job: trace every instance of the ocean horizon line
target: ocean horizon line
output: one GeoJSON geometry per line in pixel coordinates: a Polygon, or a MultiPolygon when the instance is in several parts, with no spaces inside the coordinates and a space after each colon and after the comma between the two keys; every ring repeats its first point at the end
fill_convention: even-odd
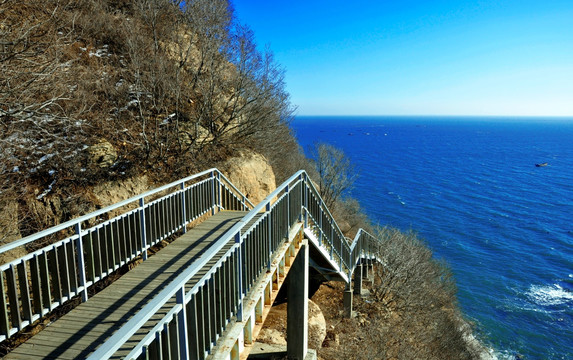
{"type": "Polygon", "coordinates": [[[447,114],[449,115],[421,114],[349,114],[298,114],[293,117],[366,117],[364,118],[373,117],[428,117],[451,118],[544,118],[573,119],[573,115],[455,115],[447,114]]]}
{"type": "Polygon", "coordinates": [[[573,124],[573,116],[509,116],[501,115],[499,116],[491,115],[407,115],[293,115],[294,120],[304,120],[308,119],[319,120],[345,119],[352,118],[359,120],[374,120],[378,119],[385,120],[412,120],[433,121],[437,120],[446,122],[451,121],[485,122],[528,123],[548,123],[573,124]]]}

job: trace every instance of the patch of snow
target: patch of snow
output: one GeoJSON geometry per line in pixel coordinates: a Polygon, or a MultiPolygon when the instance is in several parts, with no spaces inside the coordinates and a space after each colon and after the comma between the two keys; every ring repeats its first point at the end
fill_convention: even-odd
{"type": "Polygon", "coordinates": [[[51,153],[53,154],[48,154],[41,157],[38,161],[39,165],[40,164],[49,159],[55,156],[57,154],[51,153]]]}
{"type": "Polygon", "coordinates": [[[52,188],[56,181],[55,178],[49,185],[47,189],[44,190],[44,192],[36,197],[38,201],[39,200],[41,199],[45,196],[50,192],[51,192],[52,188]]]}
{"type": "Polygon", "coordinates": [[[95,56],[100,58],[104,56],[110,56],[112,55],[108,53],[108,45],[102,45],[104,46],[100,49],[98,49],[94,52],[91,52],[88,54],[90,57],[95,56]]]}
{"type": "Polygon", "coordinates": [[[11,171],[16,173],[19,172],[19,167],[18,166],[14,166],[13,170],[11,171]]]}
{"type": "Polygon", "coordinates": [[[169,115],[162,121],[161,125],[165,125],[171,122],[171,118],[172,120],[176,115],[176,113],[173,113],[169,115]]]}

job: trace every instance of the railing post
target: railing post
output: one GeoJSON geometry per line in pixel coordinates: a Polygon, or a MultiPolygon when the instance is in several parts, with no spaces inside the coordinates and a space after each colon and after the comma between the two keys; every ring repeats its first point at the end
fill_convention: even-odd
{"type": "Polygon", "coordinates": [[[186,223],[187,223],[186,216],[186,210],[185,191],[185,184],[183,181],[181,184],[181,194],[182,214],[182,229],[183,233],[186,233],[187,232],[186,223]]]}
{"type": "Polygon", "coordinates": [[[77,257],[79,269],[79,281],[82,288],[81,293],[82,303],[88,300],[87,284],[86,277],[85,260],[84,253],[82,237],[81,223],[79,222],[75,224],[75,229],[77,236],[78,234],[76,249],[77,247],[77,257]]]}
{"type": "Polygon", "coordinates": [[[319,229],[320,227],[319,236],[319,245],[322,246],[323,234],[323,202],[322,198],[320,198],[319,205],[320,212],[319,213],[319,229]]]}
{"type": "Polygon", "coordinates": [[[339,255],[340,261],[340,265],[339,265],[341,273],[343,270],[343,256],[344,258],[343,249],[343,242],[346,241],[342,238],[341,240],[340,238],[340,250],[339,255]]]}
{"type": "Polygon", "coordinates": [[[303,173],[304,183],[303,191],[304,191],[303,201],[304,209],[304,220],[303,218],[304,224],[304,228],[308,228],[308,191],[309,189],[307,181],[308,181],[308,177],[306,173],[307,172],[303,173]]]}
{"type": "Polygon", "coordinates": [[[242,322],[243,320],[243,306],[242,302],[243,298],[243,291],[242,276],[243,272],[242,255],[242,249],[240,244],[241,240],[241,234],[239,230],[235,235],[235,243],[240,245],[237,248],[237,262],[236,260],[237,267],[236,271],[237,277],[237,287],[238,293],[237,300],[238,298],[237,315],[237,321],[242,322]]]}
{"type": "Polygon", "coordinates": [[[141,235],[142,253],[142,257],[144,261],[148,259],[147,252],[147,236],[146,231],[145,210],[144,212],[145,201],[143,197],[139,200],[140,206],[140,219],[141,235]]]}
{"type": "Polygon", "coordinates": [[[212,187],[211,185],[212,191],[211,197],[212,215],[215,215],[216,211],[215,209],[216,207],[216,203],[215,184],[215,179],[216,179],[214,170],[211,173],[212,183],[212,187]]]}
{"type": "Polygon", "coordinates": [[[186,311],[185,296],[185,284],[176,292],[176,303],[181,305],[181,311],[177,314],[178,319],[177,326],[178,324],[179,342],[179,349],[180,359],[185,360],[189,360],[189,349],[188,332],[186,311]]]}
{"type": "Polygon", "coordinates": [[[283,235],[287,237],[288,237],[288,232],[290,228],[291,224],[290,219],[290,186],[288,183],[285,188],[286,197],[287,205],[287,234],[283,235]]]}
{"type": "Polygon", "coordinates": [[[217,200],[217,205],[220,211],[222,208],[222,204],[221,185],[221,181],[220,174],[218,171],[216,174],[217,186],[217,191],[216,193],[217,197],[216,202],[217,200]]]}
{"type": "Polygon", "coordinates": [[[299,215],[300,222],[304,223],[304,215],[303,208],[305,208],[305,194],[306,192],[304,186],[305,186],[304,181],[303,175],[301,173],[300,189],[298,193],[298,195],[300,198],[300,217],[299,215]]]}
{"type": "Polygon", "coordinates": [[[267,265],[267,269],[270,270],[271,268],[271,261],[273,249],[272,248],[272,225],[270,209],[271,207],[270,203],[267,203],[265,209],[267,213],[266,215],[268,220],[267,219],[268,225],[268,241],[269,251],[267,265]]]}
{"type": "Polygon", "coordinates": [[[303,173],[304,179],[304,184],[306,188],[305,187],[304,196],[304,204],[305,208],[308,208],[308,193],[309,187],[307,181],[308,183],[308,177],[306,173],[307,172],[303,173]]]}

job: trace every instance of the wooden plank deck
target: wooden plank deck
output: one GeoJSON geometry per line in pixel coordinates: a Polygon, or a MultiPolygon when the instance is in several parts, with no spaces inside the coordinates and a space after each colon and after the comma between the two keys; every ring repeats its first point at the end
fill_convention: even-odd
{"type": "MultiPolygon", "coordinates": [[[[139,310],[144,306],[166,285],[171,281],[184,269],[189,266],[209,247],[244,216],[247,212],[223,211],[211,217],[176,240],[153,256],[124,275],[114,283],[47,327],[42,331],[4,357],[4,359],[84,359],[104,342],[139,310]]],[[[214,260],[205,266],[188,284],[197,282],[220,257],[216,256],[214,260]]],[[[150,330],[158,319],[167,313],[166,306],[143,327],[150,330]]],[[[231,239],[220,255],[234,244],[235,240],[231,239]]],[[[165,305],[174,304],[174,298],[165,305]]]]}

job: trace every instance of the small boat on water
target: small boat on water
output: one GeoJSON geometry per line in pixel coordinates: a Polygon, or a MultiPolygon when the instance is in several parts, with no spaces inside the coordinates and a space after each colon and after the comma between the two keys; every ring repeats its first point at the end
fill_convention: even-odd
{"type": "Polygon", "coordinates": [[[548,166],[548,163],[546,162],[544,163],[536,163],[535,166],[538,167],[543,167],[548,166]]]}

